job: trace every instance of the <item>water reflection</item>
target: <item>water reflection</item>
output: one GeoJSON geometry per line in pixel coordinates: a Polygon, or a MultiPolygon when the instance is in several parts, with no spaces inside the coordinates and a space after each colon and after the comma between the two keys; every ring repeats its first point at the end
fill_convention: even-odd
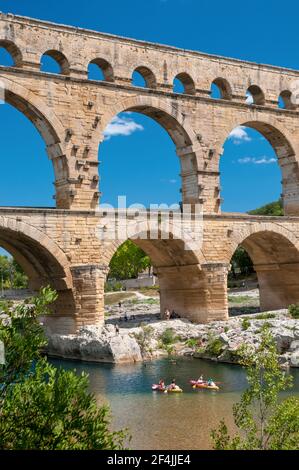
{"type": "MultiPolygon", "coordinates": [[[[217,364],[212,362],[195,359],[179,359],[174,363],[168,360],[155,361],[147,364],[125,365],[95,364],[53,360],[54,363],[68,369],[76,369],[78,373],[85,371],[89,374],[90,382],[90,389],[95,393],[99,404],[109,403],[112,409],[113,417],[113,425],[115,429],[128,428],[133,438],[129,446],[133,449],[153,449],[157,450],[170,449],[207,449],[211,447],[210,430],[218,426],[220,420],[224,417],[231,431],[233,429],[232,412],[232,405],[239,400],[241,392],[246,388],[246,373],[241,367],[225,364],[217,364]],[[185,392],[181,394],[164,394],[151,391],[151,385],[161,378],[168,384],[174,377],[185,392]],[[207,390],[193,390],[189,383],[189,379],[198,378],[202,374],[207,378],[211,377],[216,381],[221,383],[219,392],[207,390]]],[[[293,371],[295,389],[299,394],[299,371],[293,371]]]]}

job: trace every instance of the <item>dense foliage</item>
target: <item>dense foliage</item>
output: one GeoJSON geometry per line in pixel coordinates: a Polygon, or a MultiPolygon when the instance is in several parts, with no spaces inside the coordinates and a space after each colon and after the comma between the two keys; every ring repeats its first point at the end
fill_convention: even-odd
{"type": "Polygon", "coordinates": [[[126,242],[121,245],[112,258],[110,263],[110,267],[109,278],[114,278],[120,280],[136,278],[138,277],[138,274],[151,267],[151,263],[150,258],[146,255],[142,249],[141,249],[131,241],[127,240],[126,242]]]}
{"type": "Polygon", "coordinates": [[[3,288],[5,289],[12,288],[16,289],[21,288],[27,288],[28,284],[28,278],[22,269],[14,259],[6,256],[0,255],[0,277],[1,285],[3,281],[3,288]]]}
{"type": "Polygon", "coordinates": [[[299,437],[299,399],[293,396],[279,401],[279,393],[291,387],[292,377],[281,370],[275,342],[268,329],[264,328],[261,334],[261,341],[256,350],[249,347],[243,347],[239,352],[242,364],[247,367],[248,389],[243,393],[240,403],[235,404],[233,408],[234,421],[238,432],[230,437],[225,421],[221,421],[219,428],[211,433],[215,449],[220,450],[297,450],[299,437]]]}
{"type": "Polygon", "coordinates": [[[42,350],[46,344],[46,339],[39,321],[39,316],[47,313],[47,306],[56,299],[56,293],[49,288],[44,288],[37,297],[16,306],[1,301],[0,308],[0,340],[5,344],[5,365],[0,367],[0,449],[14,449],[18,450],[35,449],[49,450],[70,449],[74,450],[95,449],[122,449],[125,437],[124,432],[111,432],[109,409],[105,407],[98,407],[94,396],[88,392],[88,377],[84,374],[78,376],[74,372],[56,368],[47,361],[42,355],[42,350]]]}
{"type": "Polygon", "coordinates": [[[239,246],[235,252],[232,258],[231,263],[231,272],[233,277],[237,277],[236,276],[237,269],[242,276],[247,276],[252,273],[254,272],[254,270],[253,263],[247,252],[243,247],[239,246]]]}
{"type": "Polygon", "coordinates": [[[249,211],[248,214],[253,215],[279,216],[283,216],[283,206],[282,201],[280,198],[279,200],[271,203],[269,203],[261,207],[254,210],[249,211]]]}

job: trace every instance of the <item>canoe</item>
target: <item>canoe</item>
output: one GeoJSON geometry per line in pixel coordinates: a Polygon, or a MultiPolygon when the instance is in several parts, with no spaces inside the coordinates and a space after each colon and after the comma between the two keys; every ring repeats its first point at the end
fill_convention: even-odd
{"type": "Polygon", "coordinates": [[[165,387],[163,388],[158,384],[153,384],[152,386],[152,390],[154,391],[158,391],[163,392],[167,389],[165,387]]]}
{"type": "Polygon", "coordinates": [[[184,391],[179,387],[175,388],[177,389],[166,389],[165,392],[170,393],[181,393],[184,391]]]}
{"type": "Polygon", "coordinates": [[[194,384],[193,387],[195,389],[206,389],[215,390],[219,390],[219,387],[216,385],[209,385],[206,383],[196,383],[198,384],[194,384]]]}

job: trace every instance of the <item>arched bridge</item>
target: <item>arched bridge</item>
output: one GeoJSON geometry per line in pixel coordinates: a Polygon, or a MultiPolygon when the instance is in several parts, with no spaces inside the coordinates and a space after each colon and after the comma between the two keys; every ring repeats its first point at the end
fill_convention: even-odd
{"type": "Polygon", "coordinates": [[[56,331],[71,332],[83,325],[101,323],[104,318],[104,285],[110,259],[122,240],[101,240],[97,235],[97,227],[101,225],[103,216],[98,210],[100,191],[98,152],[106,126],[114,116],[123,111],[135,111],[149,116],[163,126],[173,140],[181,166],[182,203],[201,206],[203,211],[202,227],[203,233],[201,245],[186,251],[183,240],[173,234],[168,240],[160,236],[156,239],[134,239],[151,257],[159,276],[161,291],[161,309],[167,306],[194,321],[201,322],[227,318],[227,272],[233,252],[241,244],[246,248],[254,263],[258,275],[262,309],[280,308],[299,301],[299,115],[293,91],[299,78],[298,71],[204,54],[11,15],[0,14],[0,47],[5,47],[15,61],[12,67],[0,67],[0,90],[5,100],[24,114],[36,127],[44,139],[55,173],[56,209],[0,208],[0,244],[13,254],[28,275],[33,289],[49,283],[60,292],[53,316],[48,319],[49,327],[56,331]],[[221,214],[219,162],[226,137],[235,127],[241,125],[256,129],[268,139],[276,152],[282,175],[284,217],[260,217],[241,214],[221,214]],[[57,60],[61,74],[41,72],[41,59],[45,54],[57,60]],[[97,64],[103,72],[104,81],[88,80],[89,63],[97,64]],[[146,88],[133,86],[131,74],[137,70],[145,80],[146,88]],[[220,99],[211,99],[210,92],[212,82],[217,85],[221,93],[220,99]],[[174,93],[173,82],[176,77],[183,83],[184,93],[174,93]],[[245,98],[247,90],[251,93],[253,104],[247,104],[245,98]],[[285,109],[278,108],[278,98],[284,99],[285,109]]]}

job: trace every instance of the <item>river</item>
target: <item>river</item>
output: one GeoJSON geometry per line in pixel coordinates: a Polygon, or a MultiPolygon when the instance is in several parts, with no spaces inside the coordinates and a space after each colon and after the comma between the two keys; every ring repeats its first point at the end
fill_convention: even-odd
{"type": "MultiPolygon", "coordinates": [[[[114,429],[127,428],[132,437],[129,447],[134,450],[145,449],[159,450],[194,449],[211,449],[210,430],[218,426],[220,420],[224,417],[230,429],[232,429],[232,404],[239,400],[241,394],[247,385],[245,371],[240,367],[235,365],[221,364],[197,359],[177,358],[174,363],[167,359],[140,364],[121,365],[86,363],[74,361],[50,360],[56,366],[60,366],[66,369],[76,369],[78,373],[85,372],[89,374],[91,391],[96,395],[99,404],[108,403],[112,409],[114,429]],[[207,390],[193,390],[188,381],[193,378],[198,378],[201,373],[207,378],[211,377],[221,383],[219,392],[207,390]],[[179,394],[165,394],[151,391],[151,385],[157,382],[162,377],[168,384],[174,377],[185,393],[179,394]]],[[[290,371],[294,377],[294,387],[291,394],[299,394],[299,369],[290,371]]]]}

